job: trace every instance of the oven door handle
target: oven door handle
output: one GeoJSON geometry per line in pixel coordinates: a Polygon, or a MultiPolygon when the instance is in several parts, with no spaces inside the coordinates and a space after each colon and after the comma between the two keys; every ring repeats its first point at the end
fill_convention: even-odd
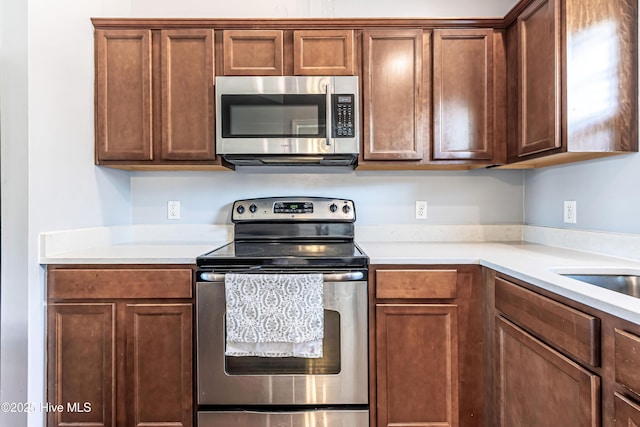
{"type": "MultiPolygon", "coordinates": [[[[362,280],[364,277],[364,273],[361,271],[356,271],[352,272],[334,273],[329,273],[323,274],[323,282],[332,282],[353,281],[362,280]]],[[[207,282],[223,282],[225,278],[225,274],[223,273],[204,272],[200,274],[200,280],[207,282]]]]}

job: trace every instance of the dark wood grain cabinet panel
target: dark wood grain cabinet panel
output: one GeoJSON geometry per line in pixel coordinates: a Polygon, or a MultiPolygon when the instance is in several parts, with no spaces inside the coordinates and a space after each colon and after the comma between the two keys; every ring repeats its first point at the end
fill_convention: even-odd
{"type": "Polygon", "coordinates": [[[294,75],[355,75],[355,59],[354,30],[299,30],[293,32],[294,70],[294,75]]]}
{"type": "Polygon", "coordinates": [[[48,288],[47,343],[47,401],[56,404],[88,403],[91,410],[52,412],[48,415],[47,426],[100,426],[104,427],[166,425],[178,427],[191,427],[193,423],[193,311],[191,270],[184,268],[132,267],[122,268],[86,266],[74,266],[74,268],[50,268],[47,273],[48,288]]]}
{"type": "Polygon", "coordinates": [[[376,308],[376,346],[378,406],[378,427],[413,425],[430,426],[458,426],[458,367],[457,307],[453,305],[423,304],[401,305],[379,304],[376,308]]]}
{"type": "Polygon", "coordinates": [[[579,311],[498,277],[495,281],[495,303],[496,309],[518,325],[530,331],[558,349],[591,366],[596,367],[600,365],[600,320],[593,316],[579,311]]]}
{"type": "Polygon", "coordinates": [[[453,269],[441,270],[423,270],[386,269],[376,271],[376,297],[380,299],[390,299],[394,298],[411,299],[429,298],[434,299],[454,299],[457,295],[457,270],[453,269]]]}
{"type": "Polygon", "coordinates": [[[283,50],[283,30],[225,30],[223,43],[224,57],[224,75],[284,75],[283,50]]]}
{"type": "Polygon", "coordinates": [[[96,30],[95,35],[96,87],[95,99],[96,117],[96,160],[151,160],[153,156],[152,101],[152,78],[151,73],[152,55],[151,30],[96,30]]]}
{"type": "Polygon", "coordinates": [[[499,426],[504,427],[518,426],[537,427],[547,427],[551,424],[565,427],[596,427],[600,425],[600,378],[577,364],[501,317],[496,317],[496,352],[499,426]]]}
{"type": "Polygon", "coordinates": [[[624,396],[618,393],[614,393],[614,415],[615,427],[636,427],[640,426],[640,405],[624,396]]]}
{"type": "Polygon", "coordinates": [[[380,427],[395,426],[440,426],[477,427],[481,425],[484,412],[483,382],[482,295],[480,269],[476,266],[443,266],[385,265],[372,267],[370,274],[370,341],[371,425],[380,427]]]}
{"type": "Polygon", "coordinates": [[[636,335],[619,329],[614,329],[615,360],[615,378],[616,382],[633,391],[640,396],[640,337],[636,335]]]}
{"type": "Polygon", "coordinates": [[[152,269],[134,268],[119,268],[115,269],[93,268],[67,268],[49,270],[47,280],[47,295],[49,299],[114,299],[167,298],[192,298],[191,270],[187,268],[156,268],[152,269]]]}
{"type": "Polygon", "coordinates": [[[414,30],[363,30],[363,73],[362,77],[363,93],[363,160],[420,160],[429,156],[425,154],[425,141],[429,141],[429,115],[430,85],[424,83],[430,81],[430,31],[414,30]]]}
{"type": "Polygon", "coordinates": [[[47,413],[47,426],[52,427],[75,425],[80,426],[111,427],[116,425],[116,306],[112,303],[100,303],[80,302],[78,303],[54,303],[48,305],[47,328],[48,377],[47,386],[47,402],[53,405],[62,405],[64,411],[52,411],[47,413]],[[68,405],[79,402],[81,410],[70,411],[68,405]]]}
{"type": "Polygon", "coordinates": [[[146,303],[148,304],[127,304],[125,308],[126,330],[126,370],[125,375],[126,385],[127,419],[131,421],[135,420],[134,426],[143,426],[161,424],[184,427],[191,425],[193,399],[192,394],[192,304],[146,303]]]}
{"type": "Polygon", "coordinates": [[[96,164],[128,169],[198,167],[215,164],[214,139],[214,30],[179,28],[162,30],[96,30],[96,164]]]}
{"type": "Polygon", "coordinates": [[[536,0],[518,18],[519,45],[518,62],[519,100],[520,100],[518,157],[560,147],[561,141],[560,127],[561,123],[561,65],[560,0],[536,0]]]}
{"type": "Polygon", "coordinates": [[[484,323],[485,335],[485,397],[487,403],[485,425],[541,427],[550,425],[604,427],[631,427],[640,425],[640,323],[616,317],[607,310],[602,310],[548,290],[489,269],[484,269],[485,295],[484,323]],[[598,355],[598,363],[588,362],[583,355],[598,355]],[[597,333],[589,326],[597,324],[602,331],[597,333]]]}
{"type": "Polygon", "coordinates": [[[433,109],[434,115],[433,160],[465,159],[493,160],[494,124],[493,30],[489,29],[466,30],[458,29],[455,30],[433,30],[433,109]]]}
{"type": "Polygon", "coordinates": [[[637,151],[638,147],[638,82],[637,53],[638,5],[635,0],[623,0],[612,2],[597,0],[536,0],[529,3],[517,17],[517,21],[507,32],[509,84],[515,86],[509,96],[510,122],[517,121],[517,126],[511,123],[507,147],[509,163],[523,167],[538,167],[637,151]]]}
{"type": "Polygon", "coordinates": [[[212,30],[161,30],[161,65],[162,85],[161,89],[162,115],[162,160],[213,160],[215,156],[214,149],[214,98],[213,94],[214,76],[214,34],[212,30]]]}

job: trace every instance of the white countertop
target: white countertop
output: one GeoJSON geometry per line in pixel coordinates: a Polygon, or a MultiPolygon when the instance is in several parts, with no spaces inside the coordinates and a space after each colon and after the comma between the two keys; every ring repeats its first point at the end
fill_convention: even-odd
{"type": "Polygon", "coordinates": [[[370,264],[479,264],[569,298],[636,323],[640,325],[640,299],[615,292],[562,276],[558,273],[608,274],[606,273],[640,275],[640,262],[633,260],[613,257],[537,244],[521,242],[371,242],[361,242],[360,245],[370,258],[370,264]]]}
{"type": "Polygon", "coordinates": [[[179,225],[175,226],[155,225],[140,225],[138,226],[126,226],[104,227],[44,233],[40,234],[39,260],[40,264],[195,264],[196,257],[211,251],[234,239],[231,225],[179,225]]]}
{"type": "MultiPolygon", "coordinates": [[[[380,233],[378,229],[356,231],[357,241],[370,258],[370,264],[478,264],[527,282],[640,325],[640,299],[628,296],[561,276],[557,273],[608,273],[640,275],[640,261],[637,257],[621,258],[533,243],[502,241],[487,242],[476,236],[500,236],[500,227],[493,226],[489,228],[455,229],[464,231],[458,234],[455,242],[442,241],[400,241],[407,237],[395,229],[390,233],[380,233]]],[[[227,226],[187,226],[181,227],[136,226],[126,227],[91,229],[58,233],[41,234],[40,264],[195,264],[195,258],[232,240],[232,230],[227,226]]],[[[630,246],[634,256],[639,238],[627,236],[610,236],[630,246]]],[[[504,238],[512,241],[518,230],[512,226],[505,226],[504,238]]],[[[452,229],[439,227],[436,231],[448,235],[452,229]]],[[[599,242],[609,236],[597,236],[599,242]]],[[[433,228],[426,231],[433,237],[433,228]]]]}
{"type": "Polygon", "coordinates": [[[193,265],[197,256],[209,252],[227,242],[219,242],[210,244],[149,243],[143,244],[125,243],[67,252],[40,259],[41,264],[188,264],[193,265]]]}

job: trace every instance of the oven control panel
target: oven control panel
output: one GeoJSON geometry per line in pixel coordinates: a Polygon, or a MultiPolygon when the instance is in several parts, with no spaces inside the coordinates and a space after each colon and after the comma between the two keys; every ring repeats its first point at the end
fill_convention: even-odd
{"type": "Polygon", "coordinates": [[[262,198],[238,200],[234,202],[231,217],[233,222],[288,221],[300,221],[355,222],[355,207],[352,200],[317,197],[284,197],[280,198],[262,198]]]}

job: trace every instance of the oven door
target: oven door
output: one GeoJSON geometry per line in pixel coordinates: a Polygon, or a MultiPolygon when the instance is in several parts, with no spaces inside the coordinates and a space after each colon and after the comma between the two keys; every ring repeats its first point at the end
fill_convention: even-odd
{"type": "Polygon", "coordinates": [[[311,410],[290,412],[286,411],[269,412],[247,411],[232,411],[198,412],[198,427],[283,427],[369,427],[369,411],[365,410],[311,410]]]}
{"type": "Polygon", "coordinates": [[[338,273],[325,276],[324,288],[325,330],[323,342],[323,357],[318,359],[294,358],[235,357],[225,356],[225,291],[223,278],[212,282],[198,281],[196,287],[197,319],[197,363],[198,405],[359,405],[368,403],[367,298],[366,273],[357,272],[364,280],[348,280],[352,273],[338,273]]]}

